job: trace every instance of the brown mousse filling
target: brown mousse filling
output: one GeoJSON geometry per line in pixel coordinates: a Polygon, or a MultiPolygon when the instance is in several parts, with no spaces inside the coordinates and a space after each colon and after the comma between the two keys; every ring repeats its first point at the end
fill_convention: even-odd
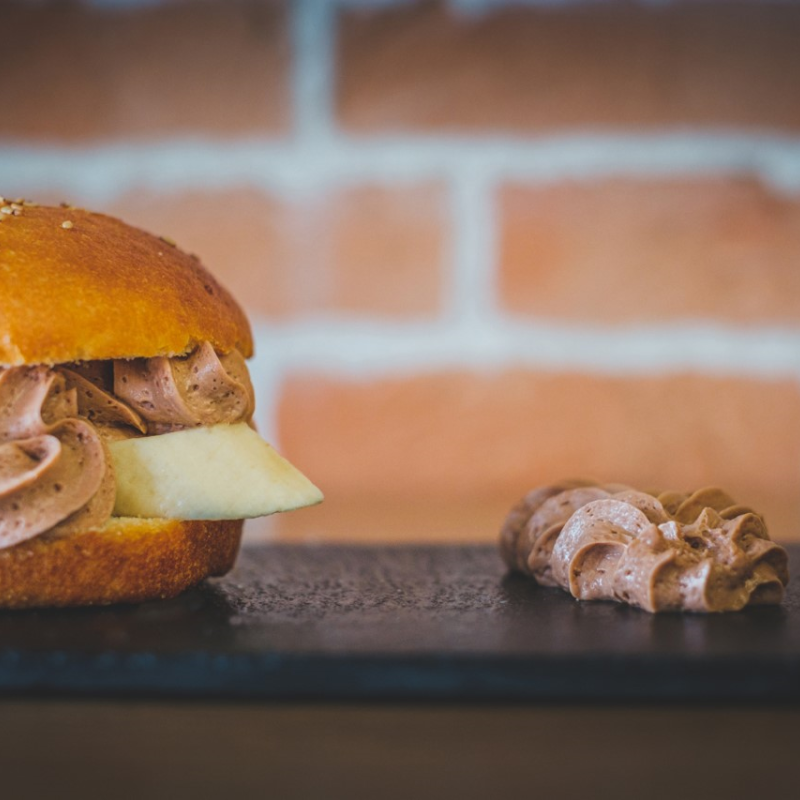
{"type": "Polygon", "coordinates": [[[114,507],[116,485],[107,442],[123,438],[152,435],[199,426],[250,421],[254,408],[254,394],[244,359],[237,351],[218,355],[207,341],[183,357],[82,362],[62,365],[0,368],[0,550],[43,534],[62,535],[103,525],[114,507]]]}
{"type": "Polygon", "coordinates": [[[643,493],[622,485],[599,485],[582,481],[571,481],[532,490],[509,514],[501,532],[501,552],[509,567],[533,576],[541,585],[561,587],[578,599],[622,601],[652,612],[680,610],[706,612],[738,610],[748,605],[780,603],[789,577],[787,551],[770,540],[763,517],[740,505],[719,488],[709,488],[687,495],[675,492],[643,493]]]}

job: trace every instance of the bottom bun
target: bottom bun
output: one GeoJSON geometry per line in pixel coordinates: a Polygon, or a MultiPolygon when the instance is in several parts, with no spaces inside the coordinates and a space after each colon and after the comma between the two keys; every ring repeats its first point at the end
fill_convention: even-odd
{"type": "Polygon", "coordinates": [[[22,608],[97,605],[140,602],[145,600],[171,598],[207,577],[224,575],[232,568],[239,548],[243,524],[241,520],[211,521],[191,521],[156,519],[113,518],[102,528],[61,537],[41,536],[0,552],[0,608],[22,608]]]}

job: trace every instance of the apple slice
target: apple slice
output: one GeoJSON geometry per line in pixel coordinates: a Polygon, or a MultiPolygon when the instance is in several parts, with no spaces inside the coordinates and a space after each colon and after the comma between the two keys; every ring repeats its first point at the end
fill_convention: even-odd
{"type": "Polygon", "coordinates": [[[240,519],[257,517],[319,503],[324,496],[308,479],[280,455],[245,423],[194,428],[161,435],[110,442],[109,446],[116,472],[117,488],[114,515],[193,520],[240,519]]]}

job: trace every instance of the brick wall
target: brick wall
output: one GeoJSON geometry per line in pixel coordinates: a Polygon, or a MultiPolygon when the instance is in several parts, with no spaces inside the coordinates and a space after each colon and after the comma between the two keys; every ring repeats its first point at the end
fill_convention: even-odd
{"type": "Polygon", "coordinates": [[[800,540],[800,8],[785,2],[514,2],[467,0],[449,2],[215,0],[44,2],[5,1],[1,8],[0,191],[46,201],[65,199],[116,214],[195,250],[248,307],[257,331],[258,355],[254,365],[261,428],[328,493],[325,505],[272,522],[272,531],[287,538],[492,539],[506,507],[535,483],[571,475],[685,489],[716,481],[765,511],[777,537],[800,540]]]}

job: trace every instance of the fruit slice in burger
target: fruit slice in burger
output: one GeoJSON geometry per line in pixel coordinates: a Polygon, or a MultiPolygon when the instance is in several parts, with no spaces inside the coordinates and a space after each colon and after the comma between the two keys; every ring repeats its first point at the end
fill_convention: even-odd
{"type": "Polygon", "coordinates": [[[252,426],[254,396],[245,360],[254,352],[250,327],[240,307],[196,259],[168,242],[106,216],[80,209],[7,202],[0,226],[0,608],[132,602],[172,596],[209,576],[222,575],[232,567],[239,546],[243,519],[307,506],[322,500],[319,490],[257,435],[252,426]]]}

